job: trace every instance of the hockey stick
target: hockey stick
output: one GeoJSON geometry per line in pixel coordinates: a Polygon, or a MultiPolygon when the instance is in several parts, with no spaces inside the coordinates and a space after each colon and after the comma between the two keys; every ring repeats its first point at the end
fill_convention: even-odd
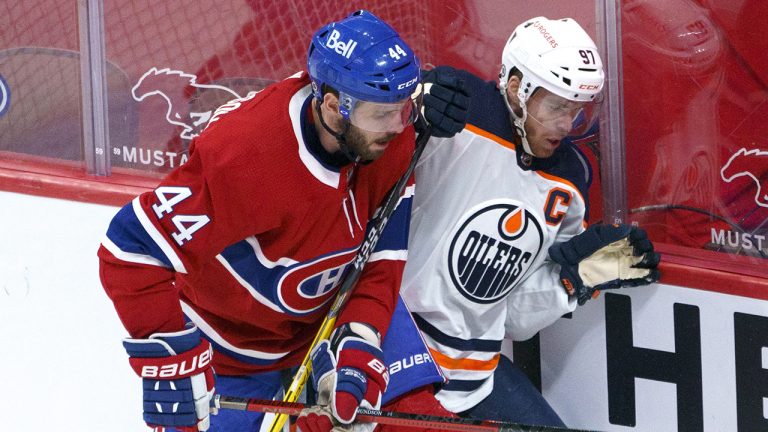
{"type": "MultiPolygon", "coordinates": [[[[470,432],[481,431],[514,432],[589,432],[582,430],[565,429],[552,427],[523,425],[514,423],[456,417],[457,418],[389,411],[358,408],[356,416],[356,421],[367,423],[375,423],[406,428],[425,428],[439,430],[450,430],[470,432]]],[[[309,407],[304,404],[269,400],[251,399],[216,395],[214,399],[214,408],[219,409],[224,409],[270,413],[275,413],[286,416],[299,415],[303,409],[309,407]]]]}
{"type": "MultiPolygon", "coordinates": [[[[397,205],[409,179],[413,172],[431,134],[431,127],[427,125],[417,137],[412,158],[406,171],[385,197],[381,205],[369,223],[370,228],[366,233],[365,238],[352,262],[352,266],[342,283],[332,305],[320,327],[292,381],[283,398],[283,402],[296,402],[306,382],[311,371],[311,352],[319,342],[330,337],[337,318],[347,300],[352,289],[361,275],[363,269],[378,241],[389,219],[397,205]]],[[[282,429],[288,417],[287,415],[278,413],[270,425],[269,432],[277,432],[282,429]]]]}

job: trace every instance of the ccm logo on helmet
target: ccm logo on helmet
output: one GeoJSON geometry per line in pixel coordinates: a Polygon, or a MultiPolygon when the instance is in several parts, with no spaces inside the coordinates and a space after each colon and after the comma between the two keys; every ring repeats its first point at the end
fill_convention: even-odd
{"type": "Polygon", "coordinates": [[[338,41],[341,35],[339,31],[334,29],[329,36],[326,44],[327,48],[332,49],[337,53],[349,59],[358,43],[351,39],[346,42],[338,41]]]}
{"type": "Polygon", "coordinates": [[[418,79],[418,77],[417,77],[405,82],[407,83],[399,84],[397,87],[398,90],[401,90],[414,84],[418,79]]]}
{"type": "Polygon", "coordinates": [[[580,90],[597,90],[599,87],[599,85],[592,85],[586,84],[582,84],[578,86],[580,90]]]}
{"type": "Polygon", "coordinates": [[[153,365],[144,365],[140,372],[140,376],[144,378],[176,378],[189,375],[197,370],[205,367],[211,362],[212,356],[212,347],[209,348],[190,359],[186,359],[180,362],[166,364],[161,366],[153,365]]]}

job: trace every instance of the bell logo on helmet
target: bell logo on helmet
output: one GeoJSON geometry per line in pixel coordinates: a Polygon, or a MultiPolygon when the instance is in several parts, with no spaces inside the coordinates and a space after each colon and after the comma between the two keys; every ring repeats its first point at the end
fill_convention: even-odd
{"type": "Polygon", "coordinates": [[[358,43],[352,39],[346,42],[340,41],[339,39],[341,35],[339,31],[334,29],[329,36],[326,44],[327,48],[332,49],[337,53],[349,59],[358,43]]]}

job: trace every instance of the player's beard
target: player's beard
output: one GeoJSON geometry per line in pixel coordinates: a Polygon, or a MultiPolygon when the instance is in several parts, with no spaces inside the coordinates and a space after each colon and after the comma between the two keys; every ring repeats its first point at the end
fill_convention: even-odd
{"type": "Polygon", "coordinates": [[[351,123],[345,135],[345,140],[348,147],[353,153],[360,157],[361,161],[368,162],[378,159],[386,149],[386,145],[398,135],[397,133],[386,133],[376,134],[362,130],[351,123]]]}

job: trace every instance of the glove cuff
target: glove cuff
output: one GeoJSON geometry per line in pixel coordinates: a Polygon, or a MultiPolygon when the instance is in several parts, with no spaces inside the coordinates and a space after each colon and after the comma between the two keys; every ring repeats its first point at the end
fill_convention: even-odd
{"type": "Polygon", "coordinates": [[[124,339],[123,344],[130,357],[129,362],[136,373],[143,378],[147,378],[168,380],[188,377],[202,372],[210,368],[213,352],[211,344],[207,340],[202,338],[199,329],[191,323],[186,329],[178,332],[152,334],[148,339],[124,339]]]}
{"type": "Polygon", "coordinates": [[[198,346],[191,350],[178,355],[166,357],[130,357],[129,362],[136,374],[143,378],[162,379],[170,380],[189,377],[200,373],[210,368],[213,353],[211,344],[206,340],[202,340],[198,346]]]}

